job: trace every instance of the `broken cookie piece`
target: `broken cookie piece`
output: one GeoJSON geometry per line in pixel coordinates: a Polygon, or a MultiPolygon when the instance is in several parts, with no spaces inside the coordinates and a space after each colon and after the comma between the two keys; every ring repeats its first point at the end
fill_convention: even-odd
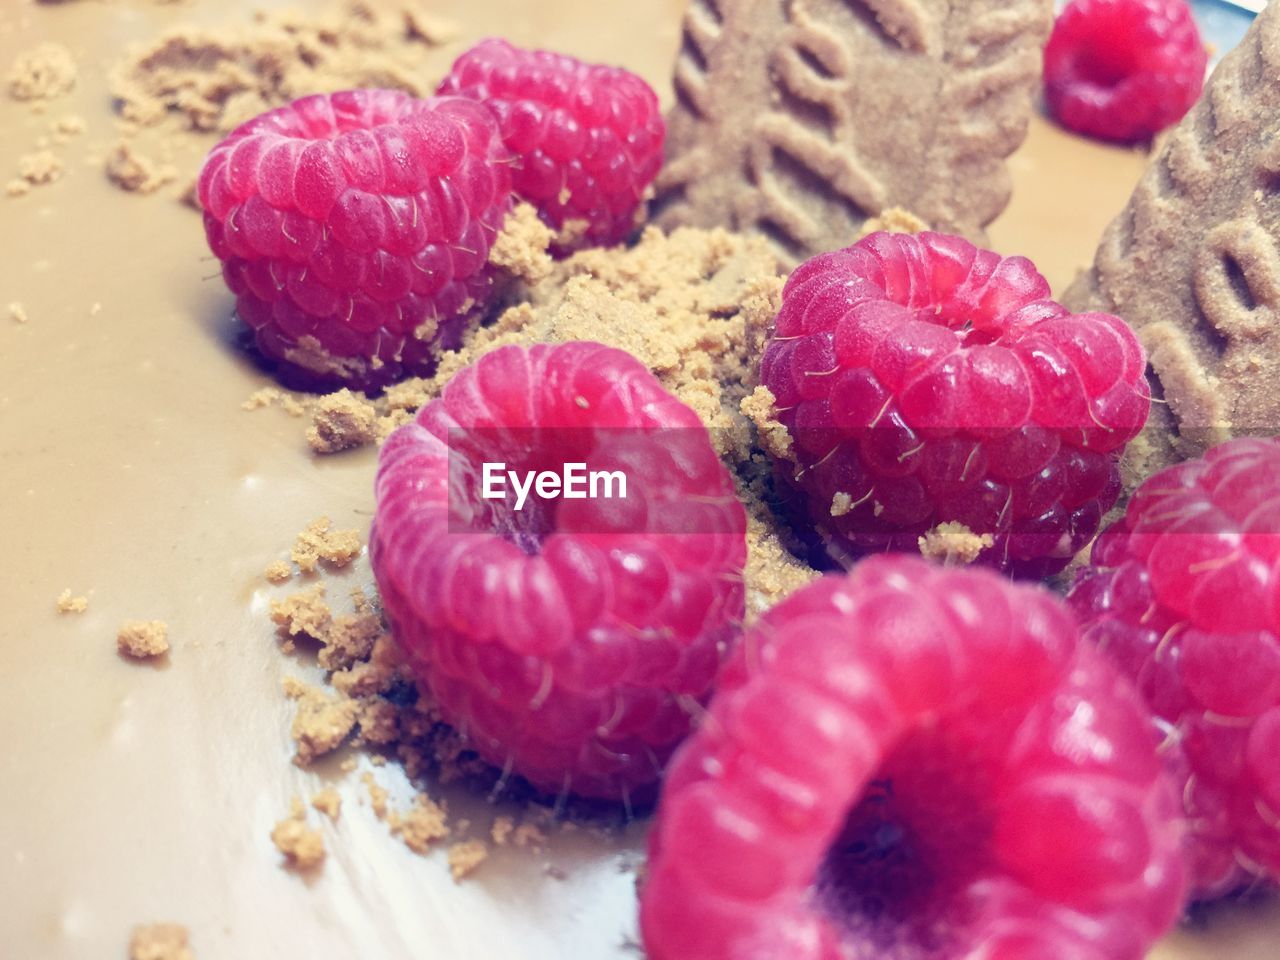
{"type": "Polygon", "coordinates": [[[1280,376],[1280,192],[1280,8],[1268,6],[1241,42],[1218,66],[1199,101],[1157,152],[1128,204],[1105,232],[1093,263],[1068,291],[1063,301],[1074,311],[1108,311],[1120,316],[1136,329],[1147,352],[1154,395],[1166,402],[1157,403],[1124,478],[1130,488],[1156,470],[1234,436],[1280,433],[1280,394],[1274,386],[1280,376]]]}
{"type": "Polygon", "coordinates": [[[1011,189],[1004,159],[1023,141],[1039,76],[1042,46],[1051,26],[1051,0],[983,0],[962,4],[928,0],[852,4],[830,0],[693,0],[684,20],[682,47],[674,74],[678,102],[668,119],[668,164],[657,182],[656,219],[661,226],[726,226],[765,234],[784,263],[794,264],[821,251],[847,246],[856,239],[864,222],[897,204],[939,229],[981,239],[983,228],[1004,209],[1011,189]]]}

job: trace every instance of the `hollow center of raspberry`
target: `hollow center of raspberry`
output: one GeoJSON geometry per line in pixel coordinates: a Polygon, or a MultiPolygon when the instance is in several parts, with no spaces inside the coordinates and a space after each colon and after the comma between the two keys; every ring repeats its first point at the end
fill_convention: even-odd
{"type": "Polygon", "coordinates": [[[843,933],[855,956],[891,957],[895,960],[929,960],[956,955],[967,930],[976,918],[978,905],[967,895],[973,881],[988,870],[993,820],[988,803],[989,779],[973,751],[957,745],[935,729],[916,732],[901,743],[876,774],[828,851],[815,888],[821,906],[843,933]]]}
{"type": "Polygon", "coordinates": [[[1074,65],[1076,75],[1080,81],[1105,88],[1117,86],[1139,68],[1137,47],[1127,30],[1132,29],[1128,23],[1123,23],[1120,29],[1105,31],[1099,30],[1089,38],[1089,42],[1080,44],[1075,51],[1074,65]]]}

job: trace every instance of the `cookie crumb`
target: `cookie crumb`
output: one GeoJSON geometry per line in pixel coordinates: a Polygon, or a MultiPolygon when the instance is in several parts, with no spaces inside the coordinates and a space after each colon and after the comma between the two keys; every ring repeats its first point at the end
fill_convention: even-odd
{"type": "Polygon", "coordinates": [[[170,923],[158,923],[134,926],[129,943],[129,960],[194,960],[195,956],[189,945],[189,934],[186,926],[170,923]]]}
{"type": "Polygon", "coordinates": [[[70,114],[59,118],[52,125],[53,132],[71,136],[82,134],[86,129],[86,125],[85,120],[81,116],[74,114],[70,114]]]}
{"type": "Polygon", "coordinates": [[[257,390],[241,403],[241,408],[247,411],[253,411],[274,405],[279,405],[289,416],[300,417],[305,413],[307,408],[305,403],[293,394],[275,387],[264,387],[257,390]]]}
{"type": "Polygon", "coordinates": [[[792,439],[786,427],[776,419],[775,405],[777,400],[766,386],[756,386],[753,391],[741,401],[740,408],[742,412],[758,429],[760,447],[776,459],[795,460],[792,448],[792,439]]]}
{"type": "Polygon", "coordinates": [[[7,308],[10,316],[13,321],[20,324],[26,324],[29,320],[29,316],[25,308],[22,303],[15,301],[9,303],[7,308]]]}
{"type": "Polygon", "coordinates": [[[371,807],[376,817],[381,820],[385,820],[388,815],[388,804],[389,792],[377,782],[371,773],[365,772],[361,778],[366,787],[370,800],[371,807]]]}
{"type": "Polygon", "coordinates": [[[65,166],[62,160],[47,149],[26,154],[20,157],[18,163],[18,179],[32,186],[49,184],[60,178],[64,172],[65,166]]]}
{"type": "Polygon", "coordinates": [[[163,621],[128,620],[121,624],[116,636],[117,648],[119,653],[135,659],[146,659],[161,656],[168,652],[170,647],[167,637],[167,624],[163,621]]]}
{"type": "Polygon", "coordinates": [[[984,549],[991,547],[994,542],[993,534],[987,533],[977,535],[962,523],[949,521],[939,524],[918,539],[919,550],[924,557],[950,565],[967,565],[973,563],[984,549]]]}
{"type": "Polygon", "coordinates": [[[64,46],[54,43],[44,43],[20,54],[16,59],[8,75],[8,93],[14,100],[29,101],[49,99],[62,95],[73,88],[77,75],[77,67],[69,50],[64,46]]]}
{"type": "Polygon", "coordinates": [[[264,571],[264,575],[268,581],[274,584],[279,584],[285,582],[291,578],[292,574],[292,568],[287,560],[278,560],[268,564],[264,571]]]}
{"type": "Polygon", "coordinates": [[[506,845],[511,834],[515,827],[514,819],[506,815],[502,815],[495,818],[491,828],[490,835],[492,840],[495,845],[501,847],[506,845]]]}
{"type": "Polygon", "coordinates": [[[320,398],[312,414],[312,422],[306,433],[306,439],[312,450],[321,454],[330,454],[369,444],[375,438],[377,414],[375,406],[365,398],[344,389],[320,398]]]}
{"type": "Polygon", "coordinates": [[[411,810],[407,814],[395,815],[392,826],[393,830],[410,849],[417,853],[425,853],[438,841],[448,837],[450,832],[447,814],[444,808],[425,793],[419,793],[411,810]]]}
{"type": "Polygon", "coordinates": [[[332,752],[342,745],[352,733],[357,719],[358,703],[341,692],[329,696],[321,688],[307,685],[294,678],[287,678],[285,685],[286,695],[295,700],[297,707],[291,729],[291,735],[296,744],[295,761],[300,766],[308,765],[317,758],[332,752]]]}
{"type": "Polygon", "coordinates": [[[545,833],[537,824],[526,822],[516,827],[512,835],[512,841],[517,848],[531,848],[535,850],[541,850],[548,839],[545,833]]]}
{"type": "Polygon", "coordinates": [[[489,262],[514,277],[531,285],[536,284],[550,275],[554,264],[548,250],[554,238],[554,232],[541,221],[535,208],[527,203],[520,203],[508,215],[490,250],[489,262]]]}
{"type": "Polygon", "coordinates": [[[104,167],[106,175],[110,181],[125,191],[146,194],[150,194],[176,179],[178,174],[174,166],[167,164],[159,164],[139,152],[128,140],[120,139],[111,149],[107,156],[104,167]]]}
{"type": "Polygon", "coordinates": [[[837,518],[846,515],[853,509],[853,501],[852,497],[849,493],[842,491],[837,491],[833,496],[831,505],[829,511],[830,517],[837,518]]]}
{"type": "Polygon", "coordinates": [[[892,206],[882,211],[878,215],[867,220],[863,225],[859,234],[859,239],[867,236],[872,233],[881,231],[900,233],[916,234],[928,230],[929,226],[924,220],[909,211],[897,206],[892,206]]]}
{"type": "Polygon", "coordinates": [[[357,530],[332,530],[330,518],[321,517],[309,524],[298,536],[289,556],[303,573],[313,573],[321,561],[335,568],[344,567],[360,554],[361,544],[357,530]]]}
{"type": "Polygon", "coordinates": [[[30,192],[31,184],[25,180],[20,178],[15,178],[10,180],[6,183],[5,190],[7,196],[13,198],[20,197],[25,195],[30,192]]]}
{"type": "Polygon", "coordinates": [[[489,857],[489,849],[482,839],[470,839],[453,845],[448,849],[447,860],[453,880],[457,883],[473,873],[489,857]]]}
{"type": "Polygon", "coordinates": [[[285,857],[288,863],[300,870],[310,870],[322,862],[326,853],[322,834],[317,830],[308,826],[305,820],[305,808],[300,798],[296,796],[292,800],[289,815],[276,823],[270,834],[272,842],[285,857]]]}
{"type": "Polygon", "coordinates": [[[57,598],[56,605],[58,612],[63,614],[74,613],[83,613],[88,607],[88,596],[73,596],[71,589],[66,587],[57,598]]]}
{"type": "Polygon", "coordinates": [[[332,623],[332,613],[325,599],[325,585],[322,581],[307,589],[270,603],[270,616],[276,626],[286,631],[288,637],[306,636],[316,640],[323,641],[332,623]]]}
{"type": "Polygon", "coordinates": [[[325,815],[332,821],[336,821],[340,815],[342,799],[336,789],[332,787],[326,787],[312,797],[311,802],[312,807],[325,815]]]}

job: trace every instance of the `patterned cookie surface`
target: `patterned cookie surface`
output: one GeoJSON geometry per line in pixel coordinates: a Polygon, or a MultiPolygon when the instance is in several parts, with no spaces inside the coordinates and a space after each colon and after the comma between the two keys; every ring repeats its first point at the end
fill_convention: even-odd
{"type": "Polygon", "coordinates": [[[729,226],[764,233],[786,264],[854,242],[864,221],[892,205],[909,209],[935,228],[976,238],[1007,203],[1010,181],[1003,161],[1023,140],[1053,9],[1050,0],[974,0],[960,5],[942,0],[692,0],[684,22],[683,43],[675,70],[676,106],[669,117],[668,164],[659,179],[654,210],[661,225],[729,226]]]}
{"type": "Polygon", "coordinates": [[[1100,310],[1117,313],[1136,328],[1148,352],[1154,394],[1166,402],[1155,406],[1128,481],[1135,483],[1152,471],[1235,435],[1280,433],[1280,204],[1280,6],[1270,5],[1214,72],[1199,102],[1169,137],[1152,161],[1125,209],[1106,230],[1092,266],[1073,283],[1063,300],[1075,311],[1100,310]]]}

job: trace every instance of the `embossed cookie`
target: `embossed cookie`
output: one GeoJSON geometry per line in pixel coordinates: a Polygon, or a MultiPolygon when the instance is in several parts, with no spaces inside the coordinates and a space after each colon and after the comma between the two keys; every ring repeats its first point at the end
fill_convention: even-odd
{"type": "Polygon", "coordinates": [[[863,222],[891,205],[909,209],[935,228],[981,239],[982,229],[1005,207],[1011,187],[1003,159],[1023,141],[1053,11],[1049,0],[693,0],[683,25],[683,43],[675,71],[676,105],[668,120],[668,163],[658,182],[654,211],[662,226],[728,226],[765,233],[785,263],[794,263],[815,253],[853,243],[863,222]]]}
{"type": "Polygon", "coordinates": [[[1107,227],[1092,266],[1076,280],[1063,299],[1074,311],[1101,310],[1117,313],[1136,328],[1147,350],[1154,395],[1166,402],[1153,405],[1151,421],[1140,440],[1141,460],[1132,464],[1130,483],[1174,460],[1200,454],[1206,447],[1236,434],[1280,434],[1280,177],[1280,5],[1272,4],[1259,16],[1240,45],[1222,60],[1200,99],[1154,157],[1124,211],[1107,227]]]}

